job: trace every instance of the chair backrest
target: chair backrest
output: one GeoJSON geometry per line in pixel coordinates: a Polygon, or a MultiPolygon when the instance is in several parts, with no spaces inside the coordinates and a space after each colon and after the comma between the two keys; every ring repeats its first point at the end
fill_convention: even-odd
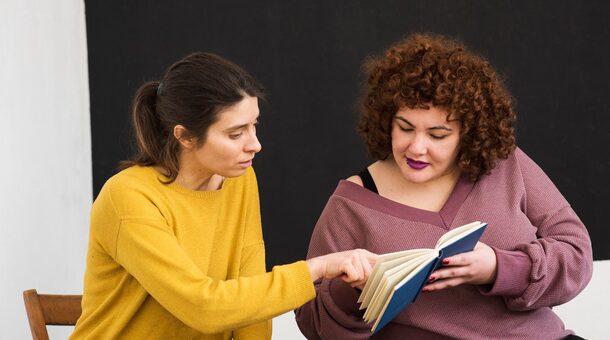
{"type": "Polygon", "coordinates": [[[81,305],[82,295],[54,295],[40,294],[34,289],[24,291],[23,295],[27,314],[32,334],[33,340],[49,340],[46,325],[75,325],[82,312],[81,305]]]}

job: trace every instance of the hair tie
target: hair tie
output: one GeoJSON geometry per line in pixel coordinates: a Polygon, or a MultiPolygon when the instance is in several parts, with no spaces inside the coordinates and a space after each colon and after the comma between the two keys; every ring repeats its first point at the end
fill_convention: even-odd
{"type": "Polygon", "coordinates": [[[157,93],[156,91],[157,96],[161,95],[162,89],[162,87],[163,83],[161,82],[159,82],[157,89],[157,93]]]}

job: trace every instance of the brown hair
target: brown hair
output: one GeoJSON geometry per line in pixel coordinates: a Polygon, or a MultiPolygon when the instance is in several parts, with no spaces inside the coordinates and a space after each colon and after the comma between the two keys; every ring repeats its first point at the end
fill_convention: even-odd
{"type": "Polygon", "coordinates": [[[456,165],[474,181],[481,176],[490,172],[498,158],[506,158],[515,148],[515,125],[516,115],[512,106],[512,99],[499,77],[485,59],[470,52],[458,41],[436,35],[416,33],[390,47],[382,56],[370,58],[365,62],[363,67],[368,77],[360,103],[361,115],[357,130],[363,137],[371,156],[378,160],[386,159],[391,153],[391,134],[392,120],[399,109],[403,107],[428,109],[429,105],[440,106],[447,110],[450,119],[458,119],[461,125],[460,146],[456,165]]]}
{"type": "Polygon", "coordinates": [[[262,98],[263,90],[249,74],[237,65],[215,54],[198,52],[186,56],[169,67],[160,81],[150,81],[145,83],[137,90],[132,103],[132,119],[137,145],[137,152],[133,159],[121,162],[120,168],[123,169],[134,165],[149,166],[153,165],[163,167],[170,182],[176,179],[179,168],[179,143],[173,134],[173,128],[177,125],[184,126],[189,136],[198,138],[199,146],[205,142],[207,130],[218,118],[220,111],[241,101],[246,95],[262,98]]]}

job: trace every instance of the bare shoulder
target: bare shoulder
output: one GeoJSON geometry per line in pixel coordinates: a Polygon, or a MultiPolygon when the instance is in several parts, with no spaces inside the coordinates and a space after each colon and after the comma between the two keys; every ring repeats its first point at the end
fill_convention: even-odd
{"type": "MultiPolygon", "coordinates": [[[[367,167],[371,176],[375,179],[382,170],[383,172],[383,161],[377,161],[367,167]]],[[[357,184],[361,186],[363,186],[363,182],[361,177],[359,175],[355,175],[346,179],[346,180],[357,184]]]]}
{"type": "Polygon", "coordinates": [[[363,186],[363,183],[361,177],[357,175],[355,175],[345,179],[348,181],[352,182],[361,186],[363,186]]]}

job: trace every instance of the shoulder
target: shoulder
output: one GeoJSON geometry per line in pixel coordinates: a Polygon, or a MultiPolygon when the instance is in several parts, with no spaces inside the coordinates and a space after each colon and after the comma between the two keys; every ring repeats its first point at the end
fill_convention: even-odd
{"type": "Polygon", "coordinates": [[[511,155],[515,160],[517,162],[520,164],[527,166],[532,166],[539,167],[534,160],[527,155],[523,150],[517,147],[511,155]]]}
{"type": "Polygon", "coordinates": [[[479,179],[480,184],[487,183],[489,187],[498,190],[503,187],[509,186],[514,187],[522,187],[525,191],[538,190],[547,190],[555,187],[552,181],[542,168],[534,161],[520,148],[516,148],[513,152],[510,153],[506,159],[497,159],[496,166],[492,169],[490,174],[486,175],[479,179]]]}
{"type": "Polygon", "coordinates": [[[498,158],[494,161],[494,165],[492,169],[490,174],[484,175],[483,178],[491,176],[492,177],[499,175],[504,175],[520,173],[521,171],[520,167],[521,159],[525,157],[525,158],[529,159],[525,154],[520,148],[516,147],[515,149],[506,156],[506,158],[498,158]]]}
{"type": "Polygon", "coordinates": [[[514,151],[510,153],[506,159],[501,159],[497,161],[496,166],[497,170],[504,172],[508,174],[513,174],[517,173],[526,174],[532,173],[543,172],[539,165],[528,156],[521,148],[517,147],[514,151]]]}
{"type": "Polygon", "coordinates": [[[104,188],[111,191],[142,186],[148,186],[157,184],[161,185],[163,180],[162,175],[151,167],[133,166],[123,170],[113,176],[104,184],[104,188]]]}
{"type": "Polygon", "coordinates": [[[162,187],[166,186],[163,176],[151,167],[133,166],[118,173],[107,180],[94,202],[94,209],[101,207],[113,207],[119,215],[127,207],[132,207],[148,205],[154,205],[153,201],[161,195],[162,187]]]}
{"type": "MultiPolygon", "coordinates": [[[[383,172],[386,171],[387,164],[383,161],[377,161],[367,167],[363,168],[363,170],[368,170],[371,176],[375,179],[380,176],[382,176],[383,172]]],[[[355,175],[351,176],[346,179],[348,181],[356,184],[360,186],[364,185],[362,178],[359,173],[359,175],[355,175]]]]}
{"type": "Polygon", "coordinates": [[[361,177],[358,175],[355,175],[348,177],[346,180],[359,185],[359,186],[363,186],[363,183],[361,177]]]}
{"type": "Polygon", "coordinates": [[[150,167],[133,166],[118,173],[107,180],[94,202],[91,209],[90,224],[91,233],[114,258],[116,254],[116,240],[125,220],[133,219],[152,219],[163,220],[159,208],[159,189],[154,187],[164,185],[159,179],[160,174],[150,167]]]}

